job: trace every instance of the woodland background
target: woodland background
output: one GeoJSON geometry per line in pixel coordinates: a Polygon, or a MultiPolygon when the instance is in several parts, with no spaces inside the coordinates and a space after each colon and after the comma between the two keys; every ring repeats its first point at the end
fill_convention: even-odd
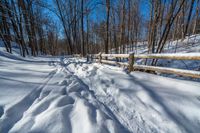
{"type": "Polygon", "coordinates": [[[34,56],[41,55],[61,55],[80,54],[84,56],[89,53],[97,53],[101,52],[108,53],[126,53],[131,51],[136,52],[138,48],[142,46],[148,48],[148,53],[161,53],[166,43],[171,41],[183,39],[187,36],[200,33],[200,0],[0,0],[0,38],[7,51],[8,52],[12,53],[12,48],[15,47],[19,48],[22,56],[30,55],[34,56]]]}

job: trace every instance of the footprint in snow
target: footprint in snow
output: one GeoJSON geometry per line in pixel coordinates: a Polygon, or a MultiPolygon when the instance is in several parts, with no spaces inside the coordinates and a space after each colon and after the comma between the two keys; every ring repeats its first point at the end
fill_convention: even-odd
{"type": "Polygon", "coordinates": [[[66,75],[65,78],[71,78],[73,76],[71,75],[66,75]]]}
{"type": "Polygon", "coordinates": [[[61,94],[62,95],[67,95],[67,92],[65,86],[63,89],[62,87],[61,94]]]}
{"type": "Polygon", "coordinates": [[[88,66],[86,66],[81,69],[84,71],[88,70],[88,66]]]}
{"type": "Polygon", "coordinates": [[[101,84],[104,84],[107,88],[110,87],[109,82],[111,81],[107,80],[100,80],[101,84]]]}
{"type": "Polygon", "coordinates": [[[39,98],[40,100],[48,96],[51,91],[49,90],[45,91],[44,91],[41,93],[39,98]]]}
{"type": "Polygon", "coordinates": [[[62,86],[62,85],[66,85],[70,84],[70,81],[64,80],[62,82],[61,80],[58,84],[62,86]]]}
{"type": "Polygon", "coordinates": [[[72,97],[68,96],[61,96],[63,97],[59,97],[59,98],[56,102],[56,106],[59,107],[66,106],[64,105],[74,104],[75,101],[72,97]]]}

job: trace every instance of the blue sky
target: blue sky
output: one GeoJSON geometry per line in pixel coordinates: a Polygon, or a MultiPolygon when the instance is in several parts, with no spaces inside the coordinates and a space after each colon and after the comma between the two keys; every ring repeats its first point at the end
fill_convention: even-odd
{"type": "MultiPolygon", "coordinates": [[[[105,19],[105,9],[104,5],[98,4],[94,10],[90,13],[90,18],[94,20],[95,22],[99,22],[105,19]]],[[[146,0],[142,0],[140,5],[140,9],[143,16],[144,17],[148,17],[149,15],[149,5],[148,5],[146,0]]],[[[57,22],[58,18],[54,13],[53,13],[49,11],[49,12],[53,19],[56,19],[57,22]]],[[[53,0],[46,0],[45,2],[52,6],[54,6],[53,0]]],[[[102,0],[93,0],[90,5],[92,5],[94,3],[101,3],[102,0]]],[[[112,0],[114,1],[116,0],[112,0]]]]}
{"type": "MultiPolygon", "coordinates": [[[[97,23],[101,22],[105,20],[106,11],[105,10],[105,5],[99,4],[98,4],[90,14],[90,20],[97,23]]],[[[142,19],[149,19],[150,15],[150,5],[148,4],[148,0],[141,0],[140,7],[139,7],[141,15],[142,15],[142,19]]],[[[59,28],[59,34],[62,34],[63,28],[59,19],[55,14],[49,11],[49,14],[50,16],[58,26],[59,28]]],[[[92,0],[90,3],[90,8],[93,4],[100,3],[102,3],[102,0],[92,0]]],[[[46,2],[52,6],[54,6],[53,0],[47,0],[44,2],[46,2]]],[[[116,4],[115,0],[111,0],[111,4],[116,4]]],[[[196,4],[195,2],[194,7],[193,13],[195,13],[196,4]]],[[[169,2],[171,0],[167,1],[169,2]]]]}

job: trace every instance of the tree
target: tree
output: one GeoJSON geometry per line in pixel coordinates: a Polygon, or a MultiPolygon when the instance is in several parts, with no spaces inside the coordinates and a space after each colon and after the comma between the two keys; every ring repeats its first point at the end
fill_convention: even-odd
{"type": "Polygon", "coordinates": [[[107,13],[106,18],[106,34],[105,47],[105,53],[108,54],[108,49],[109,35],[109,26],[110,12],[110,0],[106,0],[106,15],[107,13]]]}

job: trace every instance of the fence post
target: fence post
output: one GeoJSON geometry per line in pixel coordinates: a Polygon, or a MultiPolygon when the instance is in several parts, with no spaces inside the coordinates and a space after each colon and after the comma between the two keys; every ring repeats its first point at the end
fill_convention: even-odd
{"type": "Polygon", "coordinates": [[[90,58],[89,59],[90,55],[88,53],[87,56],[87,62],[89,62],[90,58]]]}
{"type": "Polygon", "coordinates": [[[101,63],[102,58],[101,54],[102,54],[100,51],[99,56],[99,63],[101,63]]]}
{"type": "Polygon", "coordinates": [[[132,54],[129,54],[129,68],[128,66],[129,72],[133,71],[134,59],[134,53],[130,53],[132,54]]]}
{"type": "Polygon", "coordinates": [[[91,55],[90,53],[90,57],[91,63],[93,60],[92,53],[91,55]]]}

